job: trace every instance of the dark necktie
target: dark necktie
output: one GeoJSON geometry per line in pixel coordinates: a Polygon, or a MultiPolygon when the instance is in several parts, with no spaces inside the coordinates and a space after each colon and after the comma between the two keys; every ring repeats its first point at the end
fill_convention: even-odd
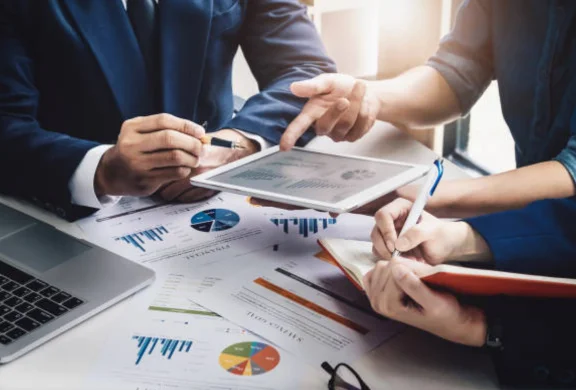
{"type": "MultiPolygon", "coordinates": [[[[157,6],[155,0],[127,0],[127,13],[145,61],[147,71],[154,91],[159,92],[159,42],[158,35],[157,6]]],[[[155,99],[156,104],[159,99],[155,99]]]]}

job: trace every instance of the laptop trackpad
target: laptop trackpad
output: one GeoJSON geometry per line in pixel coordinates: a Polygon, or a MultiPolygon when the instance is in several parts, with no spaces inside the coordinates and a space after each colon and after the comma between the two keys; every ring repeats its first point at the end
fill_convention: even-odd
{"type": "Polygon", "coordinates": [[[80,242],[53,228],[43,224],[38,224],[31,227],[0,241],[0,256],[4,255],[8,258],[32,269],[39,273],[43,273],[56,266],[91,249],[91,247],[80,242]]]}
{"type": "Polygon", "coordinates": [[[0,204],[0,238],[8,235],[13,233],[18,230],[36,223],[36,221],[32,218],[27,215],[0,204]]]}

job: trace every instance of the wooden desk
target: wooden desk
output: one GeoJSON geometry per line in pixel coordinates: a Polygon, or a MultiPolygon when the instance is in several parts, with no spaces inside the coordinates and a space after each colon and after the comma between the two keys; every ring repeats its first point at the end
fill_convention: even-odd
{"type": "MultiPolygon", "coordinates": [[[[354,366],[374,390],[395,389],[433,390],[466,389],[493,389],[499,387],[490,361],[483,351],[452,344],[414,329],[408,329],[356,362],[354,366]]],[[[122,302],[73,329],[8,365],[0,367],[0,389],[80,390],[84,375],[90,371],[92,365],[98,357],[99,348],[121,319],[128,302],[122,302]]],[[[384,123],[378,123],[368,136],[354,144],[342,143],[336,144],[327,139],[315,139],[310,146],[319,149],[426,164],[430,164],[436,156],[431,151],[402,132],[384,123]]],[[[1,197],[1,201],[26,212],[72,234],[81,235],[76,226],[20,201],[1,197]]],[[[447,161],[446,166],[446,179],[466,178],[465,173],[447,161]]],[[[308,378],[305,389],[326,389],[324,378],[308,378]]]]}

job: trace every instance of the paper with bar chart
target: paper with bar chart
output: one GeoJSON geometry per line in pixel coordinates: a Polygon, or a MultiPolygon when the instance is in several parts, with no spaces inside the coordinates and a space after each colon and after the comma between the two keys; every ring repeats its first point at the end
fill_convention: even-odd
{"type": "MultiPolygon", "coordinates": [[[[264,217],[245,201],[244,197],[228,194],[223,194],[206,201],[193,204],[156,204],[143,207],[131,207],[125,203],[110,208],[119,208],[115,212],[108,209],[82,220],[77,223],[85,233],[88,240],[128,258],[151,266],[156,269],[165,261],[177,259],[181,262],[202,265],[225,258],[232,258],[273,244],[273,231],[265,229],[266,221],[264,217]]],[[[142,200],[133,200],[140,205],[142,200]]]]}
{"type": "Polygon", "coordinates": [[[156,353],[169,360],[171,360],[175,352],[182,353],[189,353],[193,343],[193,340],[177,339],[173,339],[165,337],[156,337],[137,335],[135,335],[131,338],[136,341],[138,349],[137,356],[135,364],[138,365],[142,362],[143,357],[153,354],[156,348],[156,353]]]}
{"type": "Polygon", "coordinates": [[[266,249],[242,258],[242,268],[229,269],[227,274],[221,269],[218,288],[211,288],[194,297],[199,304],[256,333],[311,363],[318,365],[327,360],[332,363],[351,360],[362,355],[395,334],[401,329],[401,325],[380,316],[373,312],[364,294],[355,289],[335,265],[315,255],[321,250],[314,241],[305,241],[295,245],[280,245],[276,251],[266,249]]]}
{"type": "Polygon", "coordinates": [[[220,317],[207,315],[196,310],[191,312],[186,310],[184,280],[190,280],[190,276],[179,274],[170,274],[159,277],[159,283],[134,299],[131,312],[125,317],[131,320],[116,329],[104,346],[99,360],[87,381],[89,389],[133,389],[162,390],[167,389],[214,390],[228,389],[233,390],[253,390],[292,389],[299,386],[292,373],[314,372],[309,378],[319,377],[317,372],[298,362],[294,357],[259,337],[220,317]],[[167,302],[171,310],[156,310],[159,300],[167,302]]]}
{"type": "Polygon", "coordinates": [[[374,224],[373,218],[361,215],[351,214],[345,214],[334,218],[327,213],[311,210],[285,211],[272,208],[260,208],[261,212],[268,222],[276,227],[276,233],[280,234],[276,241],[282,242],[282,237],[290,239],[294,238],[315,240],[325,237],[337,237],[351,239],[365,239],[369,236],[374,224]]]}

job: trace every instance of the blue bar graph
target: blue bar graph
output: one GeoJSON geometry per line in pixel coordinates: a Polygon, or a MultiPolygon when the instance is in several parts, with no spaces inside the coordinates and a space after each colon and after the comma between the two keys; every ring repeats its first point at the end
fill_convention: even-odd
{"type": "Polygon", "coordinates": [[[133,233],[123,236],[114,238],[117,241],[121,241],[133,246],[143,252],[146,252],[145,245],[148,242],[155,242],[164,241],[162,236],[170,232],[163,226],[157,226],[159,227],[144,230],[133,233]]]}
{"type": "Polygon", "coordinates": [[[289,234],[290,230],[290,226],[298,226],[298,233],[303,236],[307,237],[312,234],[317,234],[319,231],[319,224],[322,223],[322,230],[327,229],[329,225],[333,225],[337,223],[337,218],[294,218],[272,218],[269,220],[277,226],[282,226],[284,233],[289,234]]]}
{"type": "Polygon", "coordinates": [[[186,340],[182,340],[163,338],[140,336],[133,336],[132,339],[137,341],[137,346],[138,350],[135,365],[139,365],[145,355],[151,355],[155,351],[158,344],[157,354],[160,354],[167,359],[171,360],[175,352],[179,352],[189,353],[194,341],[186,340]]]}

